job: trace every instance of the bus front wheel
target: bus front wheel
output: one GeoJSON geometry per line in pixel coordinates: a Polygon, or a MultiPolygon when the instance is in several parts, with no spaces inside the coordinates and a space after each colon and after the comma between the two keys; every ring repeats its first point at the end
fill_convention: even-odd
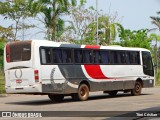
{"type": "Polygon", "coordinates": [[[89,89],[87,85],[85,84],[81,84],[78,89],[78,93],[72,94],[72,99],[75,100],[79,100],[84,101],[88,99],[89,95],[89,89]]]}
{"type": "Polygon", "coordinates": [[[48,93],[48,97],[49,97],[51,101],[55,102],[59,102],[63,101],[64,97],[64,95],[59,94],[61,95],[49,94],[48,93]]]}
{"type": "Polygon", "coordinates": [[[141,82],[137,81],[136,80],[134,89],[131,90],[131,95],[136,96],[140,95],[142,90],[142,86],[141,82]]]}

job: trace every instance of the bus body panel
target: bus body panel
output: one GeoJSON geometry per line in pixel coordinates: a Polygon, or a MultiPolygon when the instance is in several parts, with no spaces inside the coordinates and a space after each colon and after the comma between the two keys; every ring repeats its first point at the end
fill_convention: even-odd
{"type": "MultiPolygon", "coordinates": [[[[5,88],[7,93],[38,93],[42,92],[41,84],[40,83],[40,78],[38,82],[35,82],[35,76],[34,72],[36,69],[36,65],[38,59],[35,59],[38,56],[39,58],[39,55],[35,54],[33,54],[36,50],[36,48],[34,42],[31,42],[31,51],[32,51],[30,56],[30,60],[24,61],[7,62],[6,57],[6,45],[4,49],[4,64],[5,82],[5,88]],[[36,60],[36,62],[34,61],[36,60]]],[[[22,42],[8,43],[8,45],[13,44],[15,44],[16,45],[21,43],[22,42]]],[[[17,49],[15,46],[15,48],[11,50],[18,49],[20,48],[18,47],[17,49]]],[[[20,51],[21,50],[17,50],[17,52],[15,54],[18,54],[18,51],[20,51]]],[[[26,41],[27,43],[31,41],[26,41]]]]}
{"type": "Polygon", "coordinates": [[[137,77],[139,76],[143,76],[144,74],[143,75],[142,65],[117,65],[119,66],[113,65],[101,65],[101,67],[100,65],[101,69],[105,75],[106,76],[108,76],[112,78],[117,77],[122,77],[123,79],[128,77],[137,76],[137,77]],[[113,69],[114,67],[114,71],[113,69]]]}
{"type": "Polygon", "coordinates": [[[28,91],[31,92],[42,92],[41,87],[40,89],[38,84],[40,83],[36,83],[34,76],[34,69],[30,68],[21,68],[19,69],[12,69],[5,71],[5,78],[6,82],[5,84],[6,88],[6,92],[9,93],[22,93],[20,92],[27,93],[28,91]]]}
{"type": "Polygon", "coordinates": [[[65,79],[61,73],[57,65],[52,65],[46,66],[42,65],[41,68],[41,76],[42,84],[51,84],[52,81],[50,80],[54,79],[54,82],[57,83],[64,83],[65,81],[65,79]]]}

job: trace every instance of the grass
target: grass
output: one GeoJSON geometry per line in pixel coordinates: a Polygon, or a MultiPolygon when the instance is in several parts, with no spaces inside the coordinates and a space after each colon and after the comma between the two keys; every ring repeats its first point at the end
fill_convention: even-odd
{"type": "Polygon", "coordinates": [[[0,94],[6,93],[5,92],[5,84],[4,77],[3,73],[0,73],[0,94]]]}
{"type": "Polygon", "coordinates": [[[160,88],[160,81],[157,82],[156,80],[156,86],[159,86],[160,88]]]}
{"type": "Polygon", "coordinates": [[[158,71],[158,75],[157,73],[155,79],[156,77],[156,86],[160,86],[160,68],[158,71]]]}

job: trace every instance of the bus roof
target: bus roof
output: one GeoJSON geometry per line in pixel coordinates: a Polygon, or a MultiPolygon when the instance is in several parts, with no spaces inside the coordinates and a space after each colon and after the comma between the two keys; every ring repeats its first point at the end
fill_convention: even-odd
{"type": "Polygon", "coordinates": [[[46,40],[33,40],[31,41],[40,46],[57,47],[62,47],[77,48],[85,48],[85,46],[90,46],[87,48],[91,48],[95,49],[93,48],[97,49],[95,48],[100,47],[100,49],[106,49],[121,50],[126,50],[141,51],[149,51],[149,50],[144,48],[130,47],[124,47],[117,45],[106,46],[92,45],[84,45],[76,44],[65,42],[57,42],[46,40]]]}

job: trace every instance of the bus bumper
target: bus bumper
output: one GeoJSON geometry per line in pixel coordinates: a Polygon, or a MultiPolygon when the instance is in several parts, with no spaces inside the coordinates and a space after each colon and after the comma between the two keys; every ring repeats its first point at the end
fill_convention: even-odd
{"type": "Polygon", "coordinates": [[[154,79],[147,79],[149,80],[144,80],[143,83],[143,88],[154,87],[155,83],[153,82],[155,82],[154,79]]]}
{"type": "Polygon", "coordinates": [[[41,93],[42,91],[41,86],[43,85],[39,84],[35,84],[37,85],[29,86],[25,86],[15,87],[5,86],[6,92],[7,93],[19,94],[23,93],[25,94],[29,94],[32,93],[30,94],[35,93],[41,93]]]}

